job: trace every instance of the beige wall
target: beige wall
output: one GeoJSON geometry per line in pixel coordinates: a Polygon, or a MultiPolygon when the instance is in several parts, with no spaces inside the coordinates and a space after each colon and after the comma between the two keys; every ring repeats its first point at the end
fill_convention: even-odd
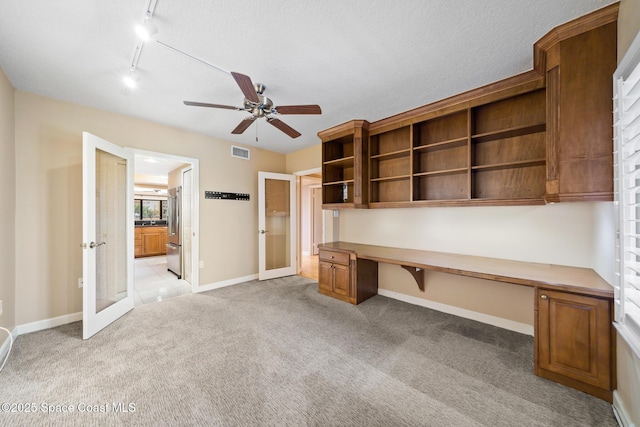
{"type": "MultiPolygon", "coordinates": [[[[562,264],[591,268],[594,212],[599,203],[560,203],[546,206],[422,208],[396,209],[344,210],[340,213],[339,235],[341,240],[362,243],[448,252],[535,262],[562,264]]],[[[441,273],[426,272],[426,292],[420,292],[413,278],[404,270],[396,266],[380,264],[380,288],[533,326],[533,290],[529,288],[441,273]]]]}
{"type": "Polygon", "coordinates": [[[231,143],[141,120],[17,91],[15,96],[16,206],[16,261],[16,324],[23,324],[77,312],[82,310],[81,290],[77,286],[77,278],[82,276],[82,253],[79,245],[82,240],[82,158],[82,132],[86,131],[122,146],[200,159],[200,258],[206,266],[200,270],[200,286],[257,274],[257,170],[285,172],[285,155],[251,147],[251,161],[230,157],[231,143]],[[242,202],[204,199],[204,190],[251,193],[251,202],[242,202]]]}
{"type": "Polygon", "coordinates": [[[293,173],[321,167],[322,156],[320,140],[318,144],[304,149],[302,149],[286,155],[286,173],[293,173]]]}
{"type": "MultiPolygon", "coordinates": [[[[614,404],[623,406],[629,421],[636,425],[640,426],[640,359],[633,352],[619,334],[617,340],[617,387],[614,404]]],[[[622,59],[634,39],[640,31],[640,0],[622,0],[620,4],[618,27],[618,63],[622,59]]],[[[613,255],[610,261],[613,265],[613,255]]]]}
{"type": "MultiPolygon", "coordinates": [[[[0,244],[0,271],[2,275],[0,282],[0,299],[3,303],[3,313],[0,317],[0,325],[10,330],[16,325],[15,318],[15,254],[14,250],[15,236],[14,224],[15,220],[16,199],[15,176],[14,109],[14,89],[0,68],[0,201],[0,222],[3,226],[2,246],[0,244]]],[[[4,342],[5,334],[0,332],[0,345],[4,342]]]]}

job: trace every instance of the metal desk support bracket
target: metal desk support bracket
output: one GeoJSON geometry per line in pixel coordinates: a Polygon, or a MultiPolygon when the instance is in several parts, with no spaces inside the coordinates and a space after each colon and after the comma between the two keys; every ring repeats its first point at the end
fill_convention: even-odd
{"type": "Polygon", "coordinates": [[[424,282],[424,269],[416,267],[401,265],[401,267],[409,272],[414,278],[420,290],[420,291],[424,292],[425,291],[424,282]]]}

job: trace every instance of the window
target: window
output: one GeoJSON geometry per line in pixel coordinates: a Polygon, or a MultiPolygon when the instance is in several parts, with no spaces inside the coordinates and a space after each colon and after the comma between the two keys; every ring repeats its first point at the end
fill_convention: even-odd
{"type": "Polygon", "coordinates": [[[620,334],[640,358],[640,64],[640,33],[636,38],[614,74],[614,151],[615,165],[614,174],[616,218],[617,222],[616,246],[617,252],[616,256],[615,311],[615,325],[620,334]]]}
{"type": "Polygon", "coordinates": [[[167,201],[162,200],[134,199],[134,216],[135,220],[155,220],[155,221],[167,219],[167,201]]]}

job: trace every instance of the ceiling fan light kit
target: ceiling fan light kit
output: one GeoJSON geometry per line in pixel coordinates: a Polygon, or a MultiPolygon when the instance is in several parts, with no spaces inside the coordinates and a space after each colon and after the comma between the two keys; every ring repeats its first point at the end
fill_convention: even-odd
{"type": "Polygon", "coordinates": [[[259,82],[254,85],[250,77],[237,72],[230,72],[245,97],[242,107],[238,107],[216,104],[188,101],[184,101],[184,105],[214,108],[227,109],[250,112],[251,116],[247,117],[241,121],[231,133],[234,134],[241,134],[258,118],[264,117],[268,123],[292,138],[296,138],[302,135],[300,133],[276,117],[271,117],[276,115],[297,114],[321,114],[321,108],[317,105],[304,105],[274,106],[271,99],[263,95],[267,87],[259,82]]]}

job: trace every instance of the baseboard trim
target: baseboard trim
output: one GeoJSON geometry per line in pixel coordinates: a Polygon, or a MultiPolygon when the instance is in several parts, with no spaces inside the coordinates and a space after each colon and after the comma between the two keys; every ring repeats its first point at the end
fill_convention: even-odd
{"type": "Polygon", "coordinates": [[[612,406],[613,406],[614,413],[619,424],[623,427],[635,427],[635,424],[631,420],[629,415],[625,408],[623,403],[620,398],[619,394],[615,389],[613,392],[613,402],[612,406]]]}
{"type": "Polygon", "coordinates": [[[534,327],[530,325],[477,312],[428,300],[407,295],[379,288],[377,294],[387,297],[442,312],[473,320],[494,326],[524,334],[534,336],[534,327]]]}
{"type": "MultiPolygon", "coordinates": [[[[6,356],[10,346],[11,340],[4,330],[0,330],[0,335],[1,333],[3,337],[3,341],[1,346],[0,344],[0,367],[6,356]]],[[[15,326],[11,332],[14,341],[17,336],[17,332],[15,326]]]]}
{"type": "Polygon", "coordinates": [[[196,293],[198,293],[217,289],[242,283],[257,279],[258,279],[258,274],[255,274],[246,276],[227,280],[213,283],[201,286],[197,288],[196,293]]]}
{"type": "Polygon", "coordinates": [[[22,325],[17,325],[16,330],[17,336],[28,333],[35,332],[59,326],[78,321],[81,321],[83,316],[82,312],[79,312],[70,314],[57,317],[34,322],[22,325]]]}

